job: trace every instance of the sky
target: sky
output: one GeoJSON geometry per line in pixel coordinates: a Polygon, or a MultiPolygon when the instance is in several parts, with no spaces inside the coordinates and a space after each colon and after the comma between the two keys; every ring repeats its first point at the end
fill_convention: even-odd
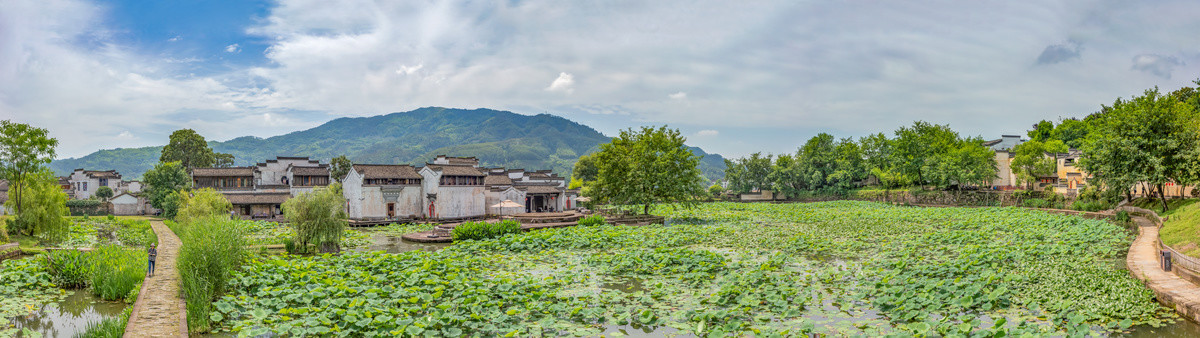
{"type": "Polygon", "coordinates": [[[664,124],[682,130],[690,144],[727,156],[792,152],[819,131],[846,138],[891,131],[918,120],[947,125],[965,135],[994,139],[1003,134],[1023,134],[1037,121],[1086,116],[1118,98],[1134,96],[1156,86],[1169,92],[1200,78],[1200,3],[1195,1],[640,1],[577,1],[533,0],[478,1],[288,0],[266,1],[4,0],[0,2],[0,118],[47,128],[60,142],[57,158],[79,157],[100,149],[164,145],[173,129],[191,128],[212,141],[249,135],[267,137],[310,128],[339,117],[371,116],[431,106],[509,110],[520,114],[557,114],[613,136],[623,128],[664,124]]]}

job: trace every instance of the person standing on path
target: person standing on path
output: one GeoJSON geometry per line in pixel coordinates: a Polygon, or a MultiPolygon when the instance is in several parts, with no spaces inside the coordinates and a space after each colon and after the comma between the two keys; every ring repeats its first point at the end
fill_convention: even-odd
{"type": "Polygon", "coordinates": [[[148,267],[147,276],[153,276],[155,261],[157,255],[156,244],[151,244],[148,250],[148,267]]]}

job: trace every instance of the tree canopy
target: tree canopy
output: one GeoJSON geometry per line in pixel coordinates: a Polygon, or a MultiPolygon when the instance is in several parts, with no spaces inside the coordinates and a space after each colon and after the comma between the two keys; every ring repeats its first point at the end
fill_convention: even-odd
{"type": "Polygon", "coordinates": [[[643,127],[639,130],[630,129],[624,130],[609,143],[602,144],[599,152],[593,154],[597,169],[597,176],[591,191],[599,201],[620,205],[641,205],[644,214],[648,214],[654,205],[660,203],[674,203],[683,207],[695,207],[698,196],[705,194],[701,172],[697,167],[701,158],[690,151],[679,131],[662,126],[657,128],[643,127]]]}
{"type": "Polygon", "coordinates": [[[106,200],[113,197],[114,193],[111,187],[105,186],[100,186],[95,193],[95,197],[106,200]]]}
{"type": "Polygon", "coordinates": [[[159,162],[180,162],[185,168],[210,167],[220,166],[227,167],[233,165],[233,156],[228,154],[216,153],[209,147],[206,140],[192,129],[181,129],[173,132],[170,136],[170,141],[162,150],[159,162]]]}
{"type": "Polygon", "coordinates": [[[182,191],[179,195],[182,199],[176,216],[176,220],[181,223],[189,223],[194,221],[216,216],[224,217],[228,215],[232,207],[231,203],[219,192],[211,188],[205,188],[183,193],[182,191]]]}
{"type": "Polygon", "coordinates": [[[28,204],[24,201],[26,189],[20,188],[24,184],[36,184],[37,180],[28,180],[27,176],[39,173],[53,159],[58,143],[57,139],[49,137],[46,129],[33,127],[27,124],[17,123],[4,119],[0,124],[0,177],[10,182],[9,199],[14,201],[13,213],[20,214],[28,204]]]}
{"type": "Polygon", "coordinates": [[[725,175],[730,190],[737,194],[745,193],[758,190],[770,190],[772,187],[770,176],[772,169],[772,155],[763,156],[757,151],[746,158],[741,158],[733,160],[725,159],[726,166],[725,175]]]}
{"type": "Polygon", "coordinates": [[[1030,140],[1017,145],[1011,149],[1014,155],[1010,165],[1017,175],[1018,181],[1026,185],[1028,189],[1033,189],[1035,183],[1041,177],[1055,175],[1057,164],[1054,154],[1067,153],[1069,149],[1062,141],[1048,137],[1042,140],[1030,140]]]}
{"type": "Polygon", "coordinates": [[[143,180],[146,185],[145,191],[152,206],[163,211],[164,216],[169,217],[173,217],[179,202],[178,196],[172,196],[181,190],[191,187],[191,180],[186,170],[180,162],[166,162],[156,164],[154,168],[143,174],[143,180]]]}
{"type": "Polygon", "coordinates": [[[17,233],[38,238],[45,242],[55,242],[65,239],[70,224],[63,216],[69,212],[66,206],[67,197],[58,184],[57,177],[45,167],[35,172],[24,174],[21,180],[22,184],[10,186],[10,196],[16,189],[23,199],[10,199],[4,204],[11,209],[22,211],[6,220],[8,229],[17,233]]]}
{"type": "Polygon", "coordinates": [[[301,194],[284,202],[281,208],[290,225],[294,228],[294,241],[298,247],[307,250],[309,244],[315,244],[323,252],[340,252],[340,240],[344,230],[348,223],[346,213],[343,207],[345,200],[342,194],[341,185],[336,182],[324,188],[318,188],[310,192],[301,194]]]}
{"type": "Polygon", "coordinates": [[[340,182],[349,172],[352,168],[353,164],[346,155],[341,155],[332,158],[330,162],[330,171],[331,179],[335,182],[340,182]]]}

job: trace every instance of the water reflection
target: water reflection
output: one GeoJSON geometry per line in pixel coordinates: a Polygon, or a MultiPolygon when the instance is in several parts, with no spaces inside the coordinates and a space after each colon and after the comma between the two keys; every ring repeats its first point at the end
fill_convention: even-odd
{"type": "Polygon", "coordinates": [[[84,332],[89,323],[97,323],[105,319],[118,316],[124,311],[127,305],[120,301],[113,302],[101,300],[86,290],[72,291],[62,302],[47,304],[42,307],[41,311],[27,316],[17,317],[12,320],[12,324],[19,330],[27,328],[40,333],[45,337],[73,337],[84,332]]]}
{"type": "Polygon", "coordinates": [[[1125,337],[1147,338],[1152,337],[1200,337],[1200,324],[1183,319],[1181,319],[1177,322],[1163,327],[1157,328],[1146,326],[1140,326],[1134,327],[1131,333],[1121,336],[1125,337]]]}

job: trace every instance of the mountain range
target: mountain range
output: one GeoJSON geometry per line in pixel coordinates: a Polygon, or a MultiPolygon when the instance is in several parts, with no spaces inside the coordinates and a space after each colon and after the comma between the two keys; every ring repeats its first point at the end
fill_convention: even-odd
{"type": "MultiPolygon", "coordinates": [[[[355,163],[396,164],[422,165],[439,154],[478,157],[483,166],[527,169],[532,170],[549,169],[568,177],[578,157],[599,150],[599,144],[610,142],[611,138],[587,126],[551,114],[527,115],[489,109],[468,110],[436,107],[428,107],[409,111],[369,117],[339,118],[310,129],[267,138],[245,136],[222,142],[210,141],[209,145],[215,152],[234,154],[236,166],[250,165],[280,156],[306,156],[327,163],[333,156],[346,155],[355,163]]],[[[137,178],[159,161],[162,146],[106,149],[82,157],[55,160],[49,165],[58,175],[65,175],[77,168],[96,170],[117,169],[127,180],[137,178]]],[[[706,153],[697,147],[690,147],[693,153],[702,156],[700,168],[708,180],[716,180],[723,176],[724,160],[720,155],[706,153]]]]}

